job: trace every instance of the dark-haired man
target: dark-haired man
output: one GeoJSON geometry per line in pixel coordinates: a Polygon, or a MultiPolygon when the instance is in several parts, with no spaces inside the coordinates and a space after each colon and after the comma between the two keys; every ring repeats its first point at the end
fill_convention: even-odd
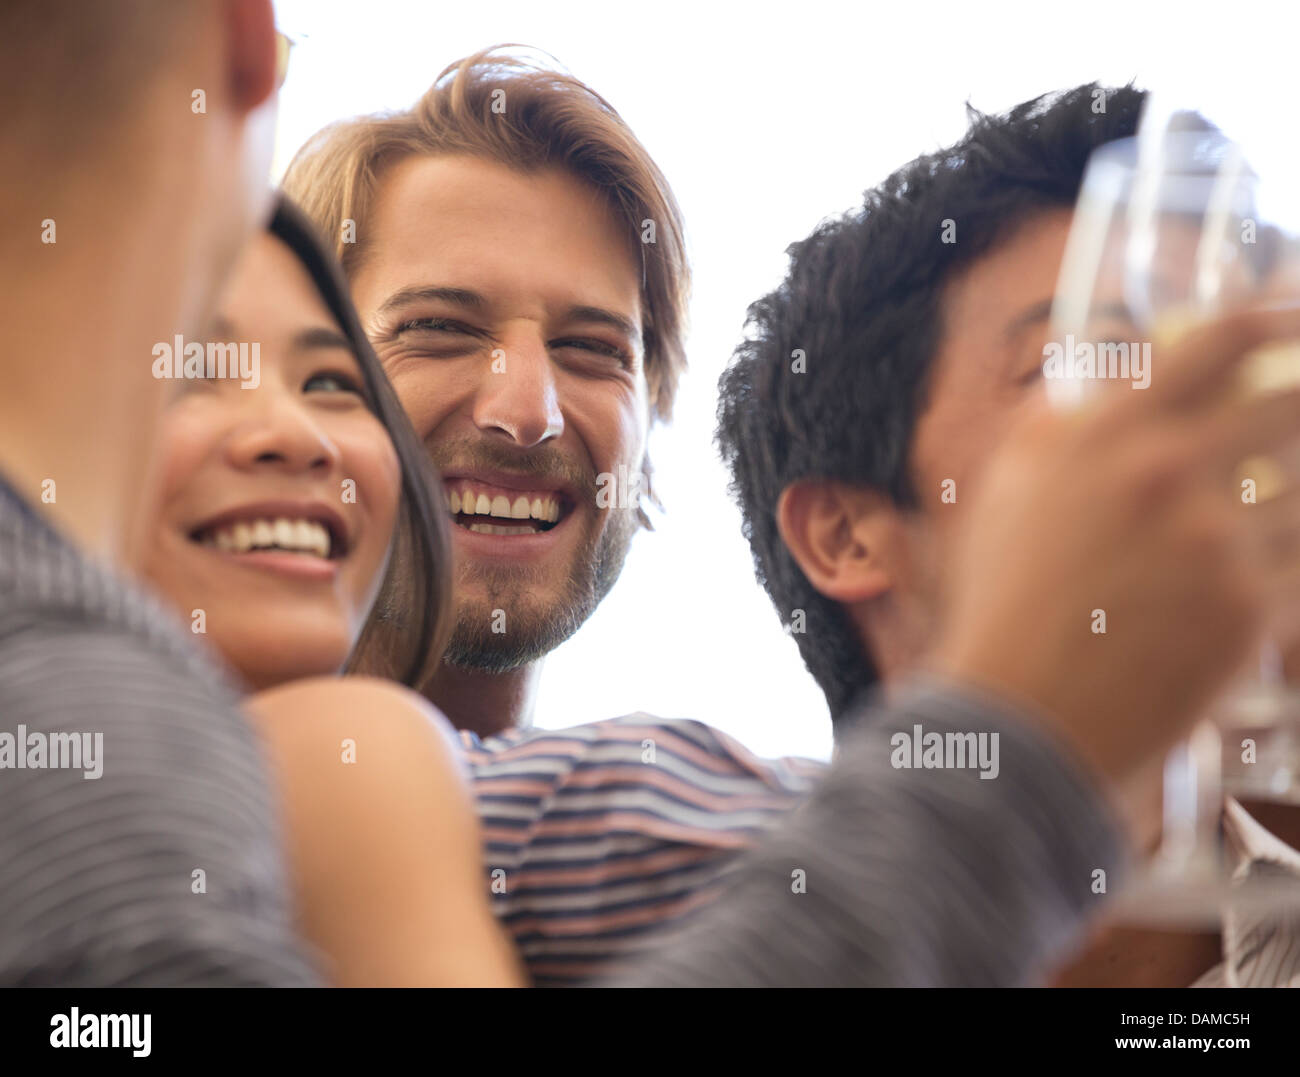
{"type": "MultiPolygon", "coordinates": [[[[795,637],[843,735],[862,690],[903,681],[932,649],[948,600],[953,535],[962,527],[993,451],[1017,418],[1043,405],[1042,369],[1051,301],[1086,160],[1096,145],[1134,134],[1144,94],[1089,85],[1023,104],[1004,116],[978,116],[959,144],[913,161],[867,194],[863,208],[826,224],[793,248],[786,282],[751,308],[751,332],[720,381],[719,432],[758,572],[784,622],[801,609],[806,630],[795,637]],[[788,357],[796,347],[807,355],[806,373],[792,367],[788,357]]],[[[1300,984],[1300,941],[1289,931],[1248,930],[1230,913],[1222,947],[1215,934],[1116,933],[1069,976],[1069,982],[1157,983],[1300,984]]],[[[1061,647],[1123,652],[1137,630],[1097,595],[1061,647]],[[1106,633],[1096,633],[1098,609],[1109,619],[1106,633]]],[[[1300,860],[1232,803],[1226,816],[1229,839],[1245,864],[1279,864],[1296,873],[1300,860]]],[[[1203,630],[1191,588],[1167,596],[1185,610],[1184,634],[1203,630]]],[[[1273,811],[1292,843],[1300,838],[1295,812],[1273,811]]],[[[1132,794],[1149,797],[1156,785],[1146,778],[1132,794]]],[[[1029,545],[1021,555],[1032,561],[1043,554],[1029,545]]]]}

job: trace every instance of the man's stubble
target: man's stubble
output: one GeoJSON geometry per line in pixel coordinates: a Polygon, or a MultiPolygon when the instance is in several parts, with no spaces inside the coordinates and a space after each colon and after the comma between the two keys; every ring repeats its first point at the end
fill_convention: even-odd
{"type": "Polygon", "coordinates": [[[572,558],[571,569],[556,599],[549,604],[536,598],[534,573],[520,566],[499,566],[486,573],[464,565],[458,573],[457,595],[465,595],[473,583],[482,582],[486,587],[486,599],[457,599],[456,624],[443,661],[454,667],[491,674],[505,673],[542,658],[572,636],[581,627],[607,595],[621,573],[634,536],[640,525],[635,509],[611,508],[604,510],[605,526],[598,533],[588,535],[572,558]]]}

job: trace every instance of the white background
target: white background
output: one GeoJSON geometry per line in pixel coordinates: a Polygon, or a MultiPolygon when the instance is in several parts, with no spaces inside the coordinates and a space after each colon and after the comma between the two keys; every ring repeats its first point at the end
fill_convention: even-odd
{"type": "Polygon", "coordinates": [[[851,208],[865,189],[917,154],[956,140],[965,128],[964,102],[997,111],[1043,92],[1091,81],[1170,87],[1275,113],[1280,137],[1294,140],[1300,127],[1300,16],[1294,0],[1252,3],[902,3],[600,3],[277,0],[280,26],[300,38],[282,95],[277,177],[306,137],[332,119],[411,104],[449,62],[489,45],[514,41],[545,50],[617,107],[665,172],[684,210],[695,275],[690,361],[673,426],[658,429],[651,441],[658,490],[669,511],[637,538],[622,578],[588,625],[546,661],[536,722],[546,727],[569,725],[639,710],[706,720],[763,754],[829,757],[831,738],[825,705],[754,574],[712,442],[716,379],[741,334],[747,305],[782,279],[786,244],[805,236],[822,218],[851,208]],[[1290,89],[1286,105],[1258,98],[1261,79],[1290,89]]]}

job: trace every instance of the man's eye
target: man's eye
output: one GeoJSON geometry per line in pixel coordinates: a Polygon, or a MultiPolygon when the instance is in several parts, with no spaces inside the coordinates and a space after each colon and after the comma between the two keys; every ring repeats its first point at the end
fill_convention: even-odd
{"type": "Polygon", "coordinates": [[[394,335],[399,336],[406,332],[432,331],[465,334],[472,332],[469,328],[459,323],[445,319],[437,318],[420,318],[405,321],[399,324],[394,331],[394,335]]]}
{"type": "Polygon", "coordinates": [[[630,358],[625,350],[617,346],[604,341],[591,338],[566,338],[552,342],[552,347],[559,348],[576,348],[580,350],[586,350],[618,360],[622,364],[630,363],[630,358]]]}
{"type": "Polygon", "coordinates": [[[352,393],[359,396],[364,394],[354,380],[336,372],[324,371],[314,374],[305,381],[303,387],[304,392],[352,393]]]}

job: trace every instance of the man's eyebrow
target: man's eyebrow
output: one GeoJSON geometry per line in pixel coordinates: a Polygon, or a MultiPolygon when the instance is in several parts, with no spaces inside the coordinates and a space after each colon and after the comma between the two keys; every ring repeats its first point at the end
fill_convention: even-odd
{"type": "Polygon", "coordinates": [[[1050,317],[1053,299],[1047,298],[1036,302],[1026,308],[1008,324],[1006,331],[1006,337],[1011,338],[1026,328],[1046,321],[1050,317]]]}
{"type": "Polygon", "coordinates": [[[292,349],[300,351],[343,349],[350,352],[354,349],[348,337],[337,329],[321,326],[302,330],[294,334],[291,344],[292,349]]]}
{"type": "Polygon", "coordinates": [[[415,302],[435,300],[477,311],[484,310],[488,305],[487,299],[481,294],[468,289],[443,286],[413,286],[400,289],[384,300],[376,310],[376,317],[382,317],[397,309],[415,302]]]}
{"type": "Polygon", "coordinates": [[[640,336],[640,329],[633,321],[625,316],[603,308],[582,305],[570,308],[567,313],[566,320],[605,325],[615,329],[634,340],[640,336]]]}
{"type": "MultiPolygon", "coordinates": [[[[1049,298],[1032,304],[1008,324],[1005,337],[1013,339],[1018,333],[1031,326],[1047,321],[1050,317],[1054,300],[1049,298]]],[[[1120,301],[1113,301],[1092,308],[1089,312],[1089,320],[1112,319],[1125,322],[1132,321],[1132,312],[1126,304],[1120,301]]]]}
{"type": "Polygon", "coordinates": [[[1090,313],[1091,319],[1112,319],[1123,322],[1131,322],[1135,319],[1133,312],[1129,305],[1121,301],[1113,301],[1094,308],[1090,313]]]}

